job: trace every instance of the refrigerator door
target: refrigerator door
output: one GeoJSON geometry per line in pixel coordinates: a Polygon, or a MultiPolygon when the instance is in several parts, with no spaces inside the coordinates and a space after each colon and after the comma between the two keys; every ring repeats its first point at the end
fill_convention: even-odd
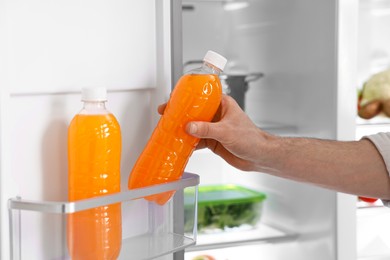
{"type": "MultiPolygon", "coordinates": [[[[181,72],[181,57],[180,22],[181,2],[177,0],[119,0],[115,1],[97,0],[53,2],[49,0],[27,1],[1,1],[0,6],[0,116],[0,226],[1,231],[0,246],[1,259],[10,259],[9,221],[7,199],[16,197],[37,201],[67,201],[67,127],[72,117],[81,109],[80,92],[82,87],[103,86],[108,90],[108,108],[117,118],[121,126],[122,136],[122,151],[121,170],[122,190],[126,189],[128,176],[134,163],[148,139],[158,119],[157,106],[168,99],[172,86],[181,72]]],[[[61,230],[62,222],[35,214],[23,219],[28,235],[40,246],[34,247],[23,241],[22,258],[49,259],[57,255],[56,241],[48,230],[61,230]]],[[[177,199],[170,208],[172,218],[166,220],[176,233],[184,229],[176,219],[183,220],[181,200],[177,199]]],[[[126,222],[127,211],[123,211],[124,236],[132,234],[134,225],[126,222]]],[[[146,218],[140,213],[139,219],[146,218]]]]}

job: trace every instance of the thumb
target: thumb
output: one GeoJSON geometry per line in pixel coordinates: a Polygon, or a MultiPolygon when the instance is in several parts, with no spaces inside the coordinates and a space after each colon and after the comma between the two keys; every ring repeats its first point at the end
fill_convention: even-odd
{"type": "Polygon", "coordinates": [[[187,133],[195,137],[202,138],[214,139],[218,139],[218,129],[216,125],[216,124],[208,122],[191,122],[187,124],[186,129],[187,133]]]}

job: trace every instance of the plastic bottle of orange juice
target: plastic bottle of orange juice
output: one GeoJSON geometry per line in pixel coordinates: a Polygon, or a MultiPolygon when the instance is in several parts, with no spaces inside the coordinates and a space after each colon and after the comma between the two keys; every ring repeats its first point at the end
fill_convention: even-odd
{"type": "MultiPolygon", "coordinates": [[[[69,201],[73,201],[120,192],[120,172],[121,138],[120,127],[114,115],[107,111],[105,106],[106,98],[106,88],[89,88],[82,90],[83,109],[72,119],[68,131],[68,191],[69,201]]],[[[121,207],[119,203],[73,213],[68,216],[67,231],[69,254],[73,260],[96,260],[117,259],[121,246],[121,207]]]]}
{"type": "MultiPolygon", "coordinates": [[[[222,88],[220,80],[218,76],[226,64],[227,60],[222,56],[212,51],[208,51],[205,56],[201,67],[190,71],[181,77],[174,88],[165,110],[149,140],[146,146],[136,162],[129,176],[128,187],[132,189],[174,181],[180,179],[182,175],[189,158],[194,150],[199,141],[199,138],[192,137],[185,132],[186,124],[191,121],[211,121],[215,114],[220,104],[222,96],[222,88]]],[[[172,191],[146,197],[149,200],[161,205],[165,204],[172,196],[174,192],[172,191]]]]}

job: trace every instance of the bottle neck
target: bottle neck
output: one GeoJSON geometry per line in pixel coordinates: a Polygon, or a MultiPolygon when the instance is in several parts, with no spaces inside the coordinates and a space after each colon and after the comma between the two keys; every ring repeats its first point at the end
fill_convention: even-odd
{"type": "Polygon", "coordinates": [[[106,101],[83,101],[83,108],[81,112],[83,114],[105,114],[109,111],[106,110],[106,104],[105,106],[106,101]]]}
{"type": "Polygon", "coordinates": [[[205,61],[202,66],[202,69],[207,71],[211,74],[215,74],[218,75],[223,71],[217,67],[205,61]]]}

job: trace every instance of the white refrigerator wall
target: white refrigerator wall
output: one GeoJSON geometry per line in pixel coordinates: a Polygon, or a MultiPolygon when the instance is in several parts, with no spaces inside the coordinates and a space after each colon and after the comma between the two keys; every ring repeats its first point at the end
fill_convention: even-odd
{"type": "MultiPolygon", "coordinates": [[[[194,59],[211,46],[228,57],[227,74],[234,66],[248,72],[261,72],[265,74],[264,78],[249,84],[249,89],[246,95],[246,113],[263,129],[290,136],[300,136],[331,139],[354,140],[354,123],[356,111],[356,88],[354,63],[356,54],[355,49],[357,4],[350,1],[299,0],[287,1],[248,0],[247,7],[231,10],[229,2],[219,1],[195,1],[183,1],[187,7],[183,14],[183,62],[194,59]],[[216,22],[207,24],[213,17],[216,22]]],[[[280,227],[296,232],[300,235],[295,241],[257,249],[260,255],[264,254],[267,259],[356,259],[355,230],[355,197],[258,173],[241,172],[225,164],[219,158],[202,151],[194,154],[188,166],[189,171],[200,172],[201,184],[221,183],[237,183],[264,192],[268,195],[265,205],[262,221],[267,224],[280,227]],[[210,165],[212,159],[214,168],[205,169],[204,165],[210,165]]]]}
{"type": "MultiPolygon", "coordinates": [[[[127,187],[127,179],[133,164],[142,150],[156,122],[157,114],[157,106],[168,99],[171,86],[171,62],[170,1],[138,0],[57,1],[41,0],[28,1],[22,0],[14,1],[0,0],[0,77],[1,95],[0,116],[1,169],[0,173],[1,213],[1,259],[9,259],[9,229],[7,205],[7,199],[18,196],[26,199],[63,201],[67,200],[67,128],[72,118],[81,108],[80,95],[82,87],[103,86],[108,89],[108,102],[107,107],[117,118],[121,126],[122,136],[122,154],[121,175],[123,187],[127,187]]],[[[31,214],[23,215],[24,231],[29,230],[28,235],[23,237],[22,259],[54,259],[62,255],[55,233],[63,231],[60,219],[44,217],[31,214]],[[34,241],[33,245],[27,242],[34,241]]],[[[132,227],[131,223],[125,228],[123,236],[142,230],[142,226],[132,227]]],[[[124,211],[123,218],[128,217],[124,211]]]]}

